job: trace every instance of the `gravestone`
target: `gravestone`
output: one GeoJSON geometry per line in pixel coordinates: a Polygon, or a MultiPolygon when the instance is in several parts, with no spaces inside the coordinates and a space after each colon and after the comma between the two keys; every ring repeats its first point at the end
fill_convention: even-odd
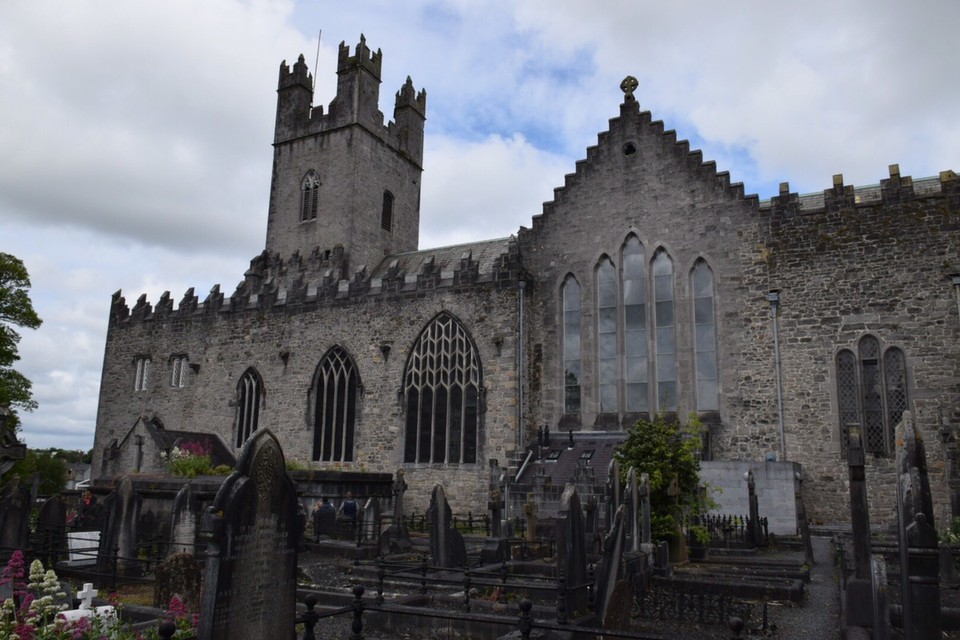
{"type": "Polygon", "coordinates": [[[44,501],[39,512],[33,540],[39,556],[47,567],[53,567],[59,560],[63,559],[67,549],[66,530],[66,505],[58,494],[44,501]]]}
{"type": "Polygon", "coordinates": [[[467,561],[465,545],[462,535],[452,525],[452,513],[442,486],[438,484],[433,488],[428,514],[430,530],[429,540],[431,557],[435,566],[447,568],[457,568],[465,566],[467,561]]]}
{"type": "Polygon", "coordinates": [[[606,622],[621,573],[621,563],[624,547],[624,527],[625,509],[621,506],[614,515],[613,523],[604,539],[601,565],[597,578],[596,592],[594,610],[602,626],[606,622]]]}
{"type": "Polygon", "coordinates": [[[202,577],[202,566],[192,553],[180,553],[172,555],[155,568],[154,594],[154,606],[166,610],[174,596],[180,599],[188,612],[199,612],[202,577]]]}
{"type": "Polygon", "coordinates": [[[607,520],[606,522],[608,531],[612,528],[614,517],[620,505],[621,495],[621,483],[619,463],[616,458],[612,458],[608,466],[608,476],[606,488],[607,514],[607,520]]]}
{"type": "Polygon", "coordinates": [[[641,513],[640,497],[637,477],[635,468],[631,466],[628,470],[626,485],[627,499],[624,501],[627,508],[628,520],[627,534],[630,541],[629,547],[632,552],[636,553],[640,551],[641,539],[641,513]]]}
{"type": "Polygon", "coordinates": [[[25,550],[29,534],[30,498],[30,489],[21,482],[19,475],[14,475],[7,483],[0,494],[0,548],[8,550],[25,550]]]}
{"type": "Polygon", "coordinates": [[[171,517],[171,542],[169,556],[181,554],[194,554],[195,550],[197,530],[197,517],[198,507],[196,498],[191,484],[187,483],[180,490],[175,497],[171,517]]]}
{"type": "Polygon", "coordinates": [[[802,471],[797,471],[795,475],[795,506],[796,510],[798,527],[804,549],[805,559],[806,564],[812,567],[815,563],[810,530],[808,519],[806,513],[802,487],[803,480],[802,471]]]}
{"type": "Polygon", "coordinates": [[[565,576],[567,588],[566,610],[568,614],[581,613],[586,612],[588,600],[586,587],[586,553],[584,525],[580,498],[573,484],[567,484],[561,497],[557,535],[557,573],[565,576]]]}
{"type": "Polygon", "coordinates": [[[95,606],[91,603],[98,594],[98,590],[94,589],[92,583],[85,583],[80,591],[76,595],[80,602],[78,609],[61,611],[58,616],[70,624],[74,624],[83,619],[90,620],[95,617],[100,620],[101,629],[109,633],[120,623],[115,607],[111,605],[95,606]]]}
{"type": "Polygon", "coordinates": [[[204,518],[202,532],[207,544],[207,554],[198,639],[203,640],[223,640],[239,638],[286,638],[291,637],[296,606],[297,547],[299,538],[298,503],[294,486],[286,472],[283,452],[278,441],[269,429],[260,427],[244,446],[236,469],[224,482],[204,518]]]}
{"type": "Polygon", "coordinates": [[[641,473],[638,488],[638,492],[641,504],[641,549],[644,553],[651,554],[654,552],[652,541],[651,504],[650,495],[650,482],[648,473],[641,473]]]}
{"type": "Polygon", "coordinates": [[[755,477],[752,470],[748,470],[746,475],[748,491],[749,516],[748,521],[748,542],[750,547],[758,547],[761,543],[758,497],[756,491],[755,477]]]}
{"type": "Polygon", "coordinates": [[[901,569],[901,584],[909,585],[903,592],[903,627],[907,638],[941,638],[941,627],[938,542],[928,475],[924,441],[917,432],[910,412],[904,412],[896,430],[898,481],[898,505],[901,569]]]}
{"type": "Polygon", "coordinates": [[[103,506],[106,516],[105,528],[101,534],[98,557],[98,568],[102,571],[111,571],[116,561],[116,572],[121,575],[139,575],[140,571],[137,555],[137,529],[142,501],[141,497],[134,490],[131,478],[125,475],[114,491],[104,499],[103,506]]]}
{"type": "Polygon", "coordinates": [[[504,503],[501,490],[497,485],[490,491],[490,498],[488,502],[488,508],[490,512],[491,524],[491,537],[487,538],[481,551],[481,564],[489,564],[500,563],[509,560],[509,543],[502,535],[502,514],[504,503]]]}
{"type": "Polygon", "coordinates": [[[381,510],[379,497],[371,496],[367,500],[363,507],[361,514],[361,535],[363,540],[376,540],[379,536],[379,530],[381,519],[381,510]]]}
{"type": "Polygon", "coordinates": [[[531,543],[536,541],[537,537],[537,527],[538,523],[537,514],[538,509],[534,493],[528,493],[527,500],[524,506],[524,514],[526,522],[525,537],[526,541],[531,543]]]}
{"type": "Polygon", "coordinates": [[[850,426],[848,436],[847,451],[850,488],[850,506],[854,563],[854,575],[848,579],[844,589],[844,627],[868,627],[872,625],[875,603],[871,586],[871,549],[869,513],[865,475],[865,458],[859,429],[850,426]]]}
{"type": "Polygon", "coordinates": [[[315,540],[328,539],[335,534],[337,527],[336,523],[337,517],[336,510],[331,506],[327,507],[323,507],[314,514],[315,536],[315,540]]]}
{"type": "Polygon", "coordinates": [[[407,525],[404,519],[404,494],[407,488],[403,469],[398,469],[395,475],[395,479],[392,488],[393,500],[392,523],[380,536],[379,550],[381,554],[393,553],[406,553],[412,550],[412,544],[410,540],[407,525]]]}

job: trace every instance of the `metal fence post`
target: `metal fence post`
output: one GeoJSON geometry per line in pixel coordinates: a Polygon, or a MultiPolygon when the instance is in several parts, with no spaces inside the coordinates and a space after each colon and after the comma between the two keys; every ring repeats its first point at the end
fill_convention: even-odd
{"type": "Polygon", "coordinates": [[[304,634],[302,640],[316,640],[314,630],[320,615],[314,610],[319,598],[314,594],[308,594],[304,600],[307,610],[303,616],[302,621],[304,625],[304,634]]]}
{"type": "Polygon", "coordinates": [[[383,597],[385,573],[384,558],[382,554],[377,557],[376,563],[378,568],[377,571],[377,595],[375,600],[376,604],[380,605],[384,603],[384,597],[383,597]]]}
{"type": "Polygon", "coordinates": [[[519,630],[523,640],[529,640],[531,633],[533,620],[530,612],[532,608],[532,602],[528,599],[523,599],[519,605],[520,611],[518,622],[519,630]]]}
{"type": "Polygon", "coordinates": [[[349,640],[363,640],[362,630],[363,631],[362,615],[363,609],[362,596],[365,590],[362,585],[353,586],[354,602],[354,608],[353,621],[351,627],[352,633],[349,640]]]}
{"type": "Polygon", "coordinates": [[[464,595],[463,610],[468,613],[471,609],[470,600],[471,579],[469,566],[465,566],[464,569],[464,579],[463,577],[464,595]]]}

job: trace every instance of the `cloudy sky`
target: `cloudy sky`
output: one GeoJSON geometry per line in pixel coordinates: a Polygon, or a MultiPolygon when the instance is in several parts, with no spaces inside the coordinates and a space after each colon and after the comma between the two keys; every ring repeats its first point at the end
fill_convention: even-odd
{"type": "Polygon", "coordinates": [[[408,75],[429,94],[420,246],[424,248],[508,235],[529,222],[619,109],[621,80],[630,73],[639,79],[638,102],[761,198],[772,196],[782,180],[801,193],[824,190],[838,172],[848,184],[871,185],[886,177],[890,163],[916,178],[960,168],[959,1],[928,0],[911,10],[903,2],[810,0],[800,3],[740,0],[736,3],[628,0],[383,0],[378,2],[233,0],[91,1],[4,0],[0,5],[0,249],[24,259],[32,278],[32,298],[45,324],[23,334],[18,368],[32,380],[39,410],[22,416],[27,445],[88,449],[92,444],[110,294],[120,288],[131,306],[142,292],[153,302],[167,289],[177,301],[190,286],[202,297],[216,282],[231,293],[264,242],[278,65],[303,53],[312,71],[322,28],[315,103],[327,105],[334,96],[337,43],[355,45],[362,31],[371,47],[384,52],[381,110],[392,114],[392,96],[408,75]]]}

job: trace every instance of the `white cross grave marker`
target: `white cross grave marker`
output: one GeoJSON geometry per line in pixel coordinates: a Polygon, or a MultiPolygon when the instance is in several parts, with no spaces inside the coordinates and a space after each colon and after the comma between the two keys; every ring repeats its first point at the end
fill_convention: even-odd
{"type": "Polygon", "coordinates": [[[92,601],[98,594],[98,590],[94,589],[92,583],[85,583],[82,590],[77,592],[77,596],[81,601],[79,608],[81,610],[87,610],[91,609],[92,601]]]}

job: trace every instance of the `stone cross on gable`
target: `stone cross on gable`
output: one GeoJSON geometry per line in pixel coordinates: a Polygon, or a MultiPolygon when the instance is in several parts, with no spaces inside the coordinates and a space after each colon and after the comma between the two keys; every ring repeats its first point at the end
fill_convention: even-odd
{"type": "Polygon", "coordinates": [[[82,590],[77,592],[77,596],[80,601],[79,610],[91,610],[93,598],[97,597],[98,593],[98,590],[94,589],[92,583],[85,583],[82,590]]]}

